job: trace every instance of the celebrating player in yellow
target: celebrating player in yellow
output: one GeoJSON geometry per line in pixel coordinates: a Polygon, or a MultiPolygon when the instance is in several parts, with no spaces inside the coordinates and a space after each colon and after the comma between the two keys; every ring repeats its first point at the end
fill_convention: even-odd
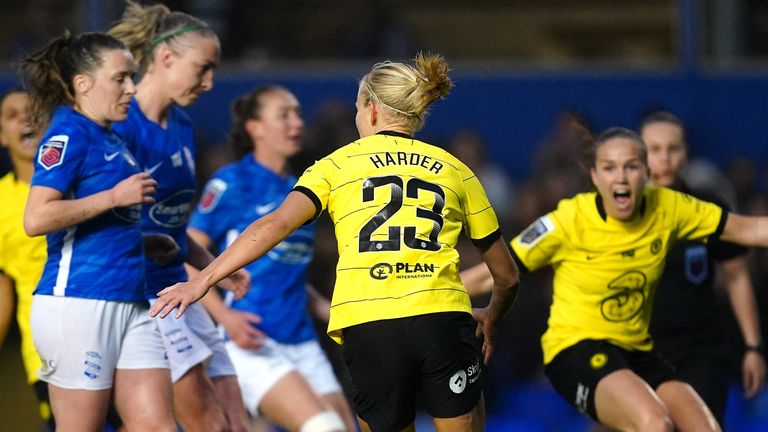
{"type": "MultiPolygon", "coordinates": [[[[35,349],[30,328],[30,317],[33,292],[41,275],[46,258],[46,237],[28,237],[23,228],[23,215],[30,187],[30,182],[34,168],[33,163],[43,128],[33,129],[29,110],[29,98],[25,91],[12,89],[0,98],[0,144],[8,149],[14,170],[0,179],[0,195],[5,199],[5,205],[0,206],[0,290],[10,296],[2,299],[3,312],[0,313],[0,328],[6,328],[10,321],[13,308],[13,288],[16,293],[16,316],[21,335],[21,351],[28,383],[33,385],[40,404],[39,412],[52,431],[55,427],[50,409],[47,384],[39,380],[36,374],[42,363],[35,349]]],[[[0,347],[5,336],[5,332],[0,330],[0,347]]]]}
{"type": "Polygon", "coordinates": [[[352,399],[364,430],[412,430],[415,415],[414,398],[419,390],[438,431],[478,431],[484,427],[481,354],[472,341],[475,332],[468,295],[458,276],[459,256],[454,244],[463,229],[482,253],[494,276],[495,284],[490,306],[477,312],[486,360],[492,352],[495,330],[515,297],[518,273],[500,233],[496,217],[477,178],[462,162],[443,150],[414,139],[412,134],[422,126],[427,108],[451,89],[447,63],[440,55],[418,55],[414,66],[389,62],[378,63],[361,80],[356,103],[356,124],[361,138],[327,156],[308,169],[279,208],[250,225],[223,254],[195,278],[162,291],[150,313],[165,316],[178,306],[179,317],[190,303],[199,299],[215,282],[261,256],[296,229],[326,210],[334,222],[340,257],[328,331],[332,338],[342,344],[354,387],[352,399]]]}
{"type": "MultiPolygon", "coordinates": [[[[538,219],[510,243],[523,273],[549,265],[554,268],[553,298],[547,330],[542,339],[547,374],[554,387],[567,401],[599,422],[618,430],[661,430],[704,431],[719,430],[719,426],[706,406],[690,386],[678,380],[668,363],[650,351],[653,345],[648,329],[653,299],[669,249],[679,240],[707,240],[717,238],[747,246],[768,246],[768,218],[747,217],[725,211],[718,206],[666,188],[648,186],[647,147],[635,132],[621,128],[611,128],[595,139],[591,178],[597,190],[562,200],[556,210],[538,219]]],[[[480,265],[461,274],[470,292],[480,292],[489,282],[488,271],[480,265]]]]}

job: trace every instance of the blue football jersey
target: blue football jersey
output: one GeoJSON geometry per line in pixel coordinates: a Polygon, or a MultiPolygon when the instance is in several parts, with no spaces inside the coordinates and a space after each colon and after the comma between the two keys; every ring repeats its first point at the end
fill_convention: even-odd
{"type": "MultiPolygon", "coordinates": [[[[264,321],[257,326],[278,342],[290,344],[300,343],[315,338],[314,328],[307,310],[306,271],[314,251],[314,224],[302,226],[261,258],[246,267],[251,274],[252,286],[247,296],[238,301],[228,296],[232,308],[259,314],[264,321]]],[[[252,222],[277,208],[292,189],[298,179],[291,176],[281,177],[260,164],[249,154],[239,161],[224,167],[209,180],[189,225],[207,234],[217,246],[222,251],[252,222]]]]}
{"type": "MultiPolygon", "coordinates": [[[[64,230],[52,232],[47,235],[48,257],[35,294],[39,294],[123,301],[139,301],[145,299],[144,292],[143,246],[140,227],[140,205],[114,209],[64,230]]],[[[140,171],[137,162],[127,149],[123,140],[109,128],[100,126],[69,107],[61,106],[56,111],[38,149],[31,186],[44,186],[58,190],[66,199],[80,199],[111,188],[126,178],[140,171]]]]}
{"type": "Polygon", "coordinates": [[[158,291],[178,282],[187,280],[187,274],[183,266],[188,254],[188,247],[186,229],[195,193],[196,182],[195,175],[194,132],[191,120],[182,110],[174,105],[169,110],[167,128],[164,128],[144,115],[137,101],[133,98],[126,120],[113,125],[113,129],[125,139],[128,148],[138,161],[140,168],[157,181],[156,203],[143,206],[141,220],[142,231],[146,233],[163,233],[172,236],[180,248],[179,255],[168,264],[161,266],[150,258],[146,258],[147,298],[155,298],[158,291]]]}

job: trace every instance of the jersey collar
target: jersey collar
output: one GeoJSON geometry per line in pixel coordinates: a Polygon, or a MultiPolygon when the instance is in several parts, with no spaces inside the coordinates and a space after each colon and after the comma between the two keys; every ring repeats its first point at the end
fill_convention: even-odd
{"type": "MultiPolygon", "coordinates": [[[[596,193],[595,204],[596,202],[596,208],[599,214],[603,221],[607,221],[607,214],[605,210],[603,201],[601,195],[598,193],[596,193]]],[[[644,193],[640,205],[640,217],[644,216],[644,214],[646,207],[646,198],[644,193]]]]}
{"type": "Polygon", "coordinates": [[[413,136],[401,132],[385,130],[383,131],[377,132],[377,134],[400,137],[402,138],[413,139],[413,136]]]}

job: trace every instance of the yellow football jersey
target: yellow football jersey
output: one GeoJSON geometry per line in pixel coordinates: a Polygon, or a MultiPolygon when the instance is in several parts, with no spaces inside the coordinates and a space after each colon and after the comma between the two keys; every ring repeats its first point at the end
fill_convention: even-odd
{"type": "Polygon", "coordinates": [[[21,352],[29,384],[37,381],[36,373],[42,364],[40,359],[34,347],[30,326],[30,318],[32,299],[32,294],[39,280],[47,257],[45,235],[31,238],[27,236],[23,228],[23,216],[27,198],[29,193],[29,185],[17,180],[12,172],[0,179],[0,195],[4,200],[4,205],[0,207],[0,269],[14,281],[17,299],[17,319],[22,338],[21,352]]]}
{"type": "Polygon", "coordinates": [[[623,348],[631,350],[650,350],[653,344],[648,331],[654,294],[663,270],[667,252],[677,240],[706,240],[709,236],[719,233],[724,225],[726,213],[718,206],[666,188],[647,187],[645,191],[640,217],[630,222],[617,221],[606,215],[597,193],[584,193],[561,201],[556,210],[540,218],[511,241],[511,245],[520,262],[530,271],[551,264],[554,270],[553,298],[547,330],[542,338],[545,364],[550,362],[560,351],[582,340],[591,339],[607,340],[623,348]]]}
{"type": "Polygon", "coordinates": [[[328,334],[339,343],[343,343],[342,329],[360,323],[448,311],[472,312],[469,297],[458,276],[460,261],[455,246],[461,230],[479,246],[491,243],[500,237],[499,225],[478,178],[464,164],[444,150],[400,134],[382,133],[361,139],[341,148],[308,168],[299,180],[295,189],[308,195],[317,207],[317,216],[326,208],[334,224],[340,255],[328,329],[328,334]]]}

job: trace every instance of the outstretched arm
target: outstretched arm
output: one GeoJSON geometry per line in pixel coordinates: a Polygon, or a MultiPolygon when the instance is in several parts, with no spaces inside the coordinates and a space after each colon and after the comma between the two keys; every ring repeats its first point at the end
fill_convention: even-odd
{"type": "MultiPolygon", "coordinates": [[[[187,237],[188,253],[186,263],[198,270],[202,269],[209,265],[215,258],[208,248],[211,243],[210,239],[204,232],[190,228],[187,231],[187,237]]],[[[247,293],[250,288],[250,273],[244,269],[240,269],[219,283],[219,287],[227,290],[233,292],[237,299],[243,298],[247,293]]]]}
{"type": "Polygon", "coordinates": [[[232,273],[259,258],[307,221],[314,216],[316,208],[313,202],[306,195],[295,191],[290,193],[278,209],[253,222],[227,249],[199,274],[185,283],[180,283],[165,289],[158,293],[159,297],[150,310],[152,316],[166,317],[175,307],[180,308],[175,316],[179,318],[190,304],[200,299],[215,284],[232,273]]]}
{"type": "MultiPolygon", "coordinates": [[[[719,263],[719,269],[725,285],[732,309],[737,320],[746,346],[757,347],[761,344],[759,318],[753,289],[748,272],[746,258],[738,257],[733,259],[725,261],[719,263]]],[[[766,373],[766,365],[761,351],[752,349],[748,349],[745,353],[742,363],[742,379],[745,397],[750,398],[757,394],[764,385],[766,373]]]]}
{"type": "Polygon", "coordinates": [[[734,213],[728,213],[726,222],[720,237],[722,240],[748,247],[768,247],[768,217],[760,216],[747,216],[734,213]]]}

